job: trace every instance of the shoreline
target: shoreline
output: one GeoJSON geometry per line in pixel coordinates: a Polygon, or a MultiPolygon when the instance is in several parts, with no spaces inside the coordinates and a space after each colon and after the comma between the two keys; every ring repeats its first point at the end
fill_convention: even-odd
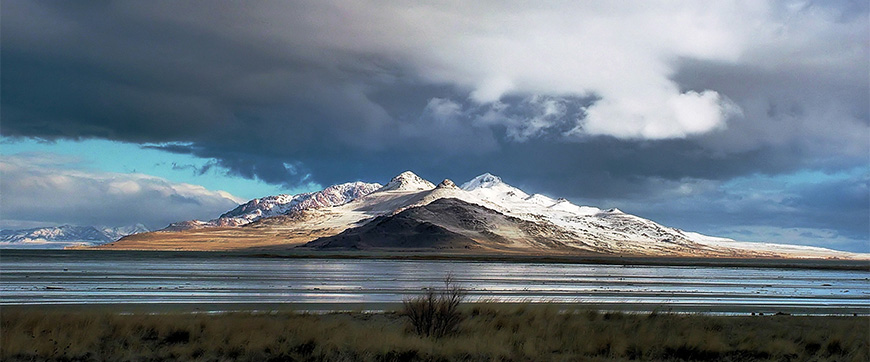
{"type": "MultiPolygon", "coordinates": [[[[196,314],[253,313],[370,313],[390,313],[402,309],[402,302],[298,303],[246,303],[242,302],[214,303],[156,303],[69,303],[47,304],[0,304],[4,311],[27,311],[72,313],[100,311],[122,314],[169,314],[173,313],[196,314]]],[[[551,308],[562,312],[577,311],[605,313],[653,314],[658,313],[697,315],[702,316],[767,316],[776,315],[809,316],[864,317],[870,316],[870,308],[833,306],[808,308],[804,306],[772,304],[768,305],[720,305],[653,303],[595,303],[573,302],[511,302],[482,300],[462,302],[465,308],[485,306],[497,306],[505,308],[551,308]]]]}
{"type": "Polygon", "coordinates": [[[177,250],[138,250],[92,249],[0,249],[7,256],[38,254],[45,251],[57,253],[98,253],[130,256],[150,254],[152,256],[158,254],[168,257],[185,257],[201,255],[223,257],[288,259],[317,259],[400,260],[484,262],[503,263],[534,263],[647,266],[753,268],[870,271],[870,260],[838,259],[754,258],[725,258],[662,256],[573,255],[559,254],[476,253],[465,253],[401,250],[371,251],[363,250],[356,251],[292,250],[277,251],[271,250],[201,251],[177,250]]]}
{"type": "Polygon", "coordinates": [[[315,259],[430,260],[459,261],[477,261],[511,263],[541,263],[646,266],[711,267],[736,267],[794,269],[840,270],[870,271],[870,260],[824,259],[749,258],[724,258],[678,257],[576,255],[541,254],[465,254],[438,252],[378,251],[348,251],[344,252],[310,251],[306,250],[286,253],[253,252],[242,256],[258,258],[315,259]]]}

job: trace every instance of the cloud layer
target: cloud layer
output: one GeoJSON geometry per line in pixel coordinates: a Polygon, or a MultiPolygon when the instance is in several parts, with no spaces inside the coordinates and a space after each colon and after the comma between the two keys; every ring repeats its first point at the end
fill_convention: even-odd
{"type": "Polygon", "coordinates": [[[418,159],[436,147],[491,155],[505,147],[504,142],[523,142],[539,137],[579,141],[600,135],[634,141],[689,137],[705,149],[739,155],[752,151],[771,152],[788,149],[793,163],[809,162],[848,150],[847,155],[866,155],[868,122],[867,9],[851,3],[809,4],[785,2],[649,2],[530,4],[498,2],[402,4],[383,2],[349,4],[326,1],[314,3],[266,2],[251,6],[230,3],[207,8],[182,4],[142,3],[61,4],[22,2],[3,4],[3,135],[54,138],[96,137],[134,142],[192,142],[199,156],[214,157],[243,176],[258,176],[270,182],[306,177],[300,170],[326,159],[354,152],[376,153],[422,145],[418,159]],[[440,99],[455,105],[452,114],[427,119],[440,99]],[[282,165],[301,162],[294,174],[282,165]]]}
{"type": "Polygon", "coordinates": [[[60,159],[58,155],[48,154],[21,154],[13,156],[5,156],[0,162],[0,172],[3,176],[3,181],[0,185],[0,202],[2,206],[2,228],[23,228],[48,224],[69,224],[85,226],[93,225],[114,227],[134,225],[140,222],[150,229],[162,228],[172,222],[195,218],[211,219],[236,206],[243,201],[224,191],[211,191],[196,185],[173,183],[161,178],[140,174],[125,174],[83,171],[69,168],[71,160],[60,159]]]}

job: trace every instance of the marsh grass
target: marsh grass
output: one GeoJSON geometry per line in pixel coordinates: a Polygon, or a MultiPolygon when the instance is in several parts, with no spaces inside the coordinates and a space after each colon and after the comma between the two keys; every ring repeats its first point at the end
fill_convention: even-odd
{"type": "Polygon", "coordinates": [[[317,315],[291,312],[272,314],[257,313],[201,314],[144,314],[122,315],[105,312],[73,312],[18,309],[0,312],[0,361],[148,361],[154,360],[197,361],[233,360],[252,361],[572,361],[581,360],[602,361],[653,360],[674,361],[697,360],[740,361],[867,361],[870,317],[720,316],[674,314],[634,314],[588,311],[568,311],[546,304],[524,305],[504,305],[493,303],[465,303],[461,309],[464,319],[454,333],[440,338],[422,337],[407,329],[406,318],[397,313],[337,313],[317,315]]]}

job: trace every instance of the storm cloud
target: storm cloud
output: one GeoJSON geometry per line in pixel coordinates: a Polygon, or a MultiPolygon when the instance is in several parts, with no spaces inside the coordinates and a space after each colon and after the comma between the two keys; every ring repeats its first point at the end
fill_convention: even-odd
{"type": "Polygon", "coordinates": [[[734,178],[791,174],[807,170],[834,173],[867,168],[870,152],[870,39],[867,3],[862,1],[805,2],[789,1],[550,2],[534,3],[504,1],[399,3],[395,2],[212,2],[31,2],[4,2],[0,45],[2,136],[47,139],[108,139],[207,158],[229,174],[294,188],[311,183],[325,185],[359,179],[382,182],[407,168],[434,180],[447,177],[463,180],[488,171],[529,190],[591,202],[654,203],[671,196],[674,209],[684,198],[674,191],[689,185],[708,185],[710,201],[725,194],[724,185],[734,178]]]}

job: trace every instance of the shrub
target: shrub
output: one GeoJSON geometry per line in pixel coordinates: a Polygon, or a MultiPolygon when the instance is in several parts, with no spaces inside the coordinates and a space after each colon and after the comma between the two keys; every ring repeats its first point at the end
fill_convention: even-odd
{"type": "Polygon", "coordinates": [[[421,336],[439,338],[455,332],[463,318],[458,308],[466,294],[464,289],[454,281],[451,276],[446,276],[443,289],[428,288],[424,295],[404,299],[402,314],[407,317],[414,332],[421,336]]]}

